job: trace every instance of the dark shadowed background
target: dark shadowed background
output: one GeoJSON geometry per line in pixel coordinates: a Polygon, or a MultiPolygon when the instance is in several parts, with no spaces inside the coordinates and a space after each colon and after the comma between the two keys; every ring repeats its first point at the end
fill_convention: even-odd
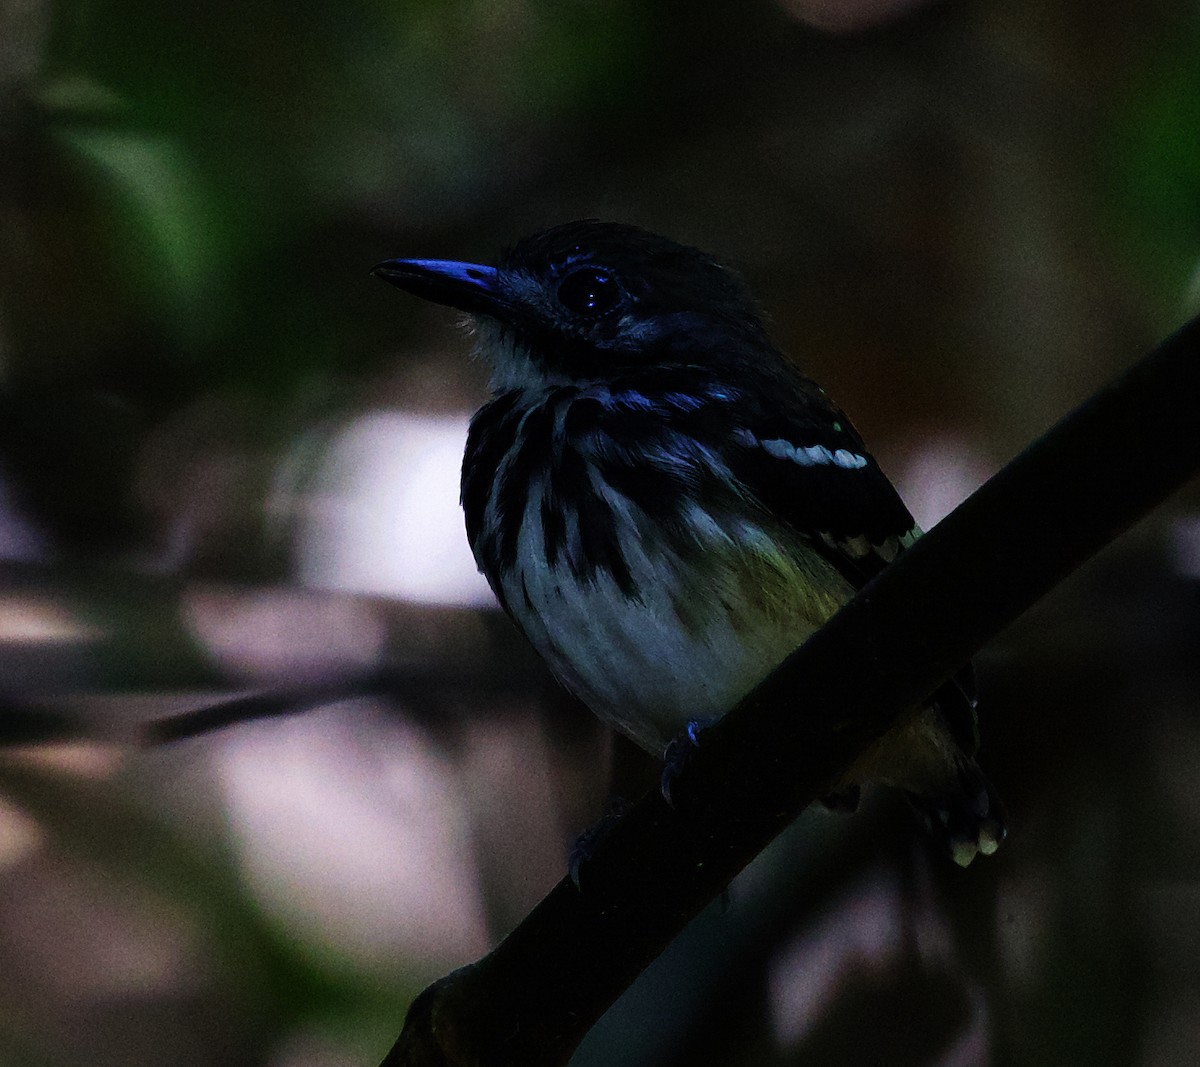
{"type": "MultiPolygon", "coordinates": [[[[612,740],[544,674],[474,573],[456,503],[464,425],[486,382],[452,313],[403,296],[367,274],[393,255],[485,260],[524,233],[577,216],[631,221],[708,249],[748,276],[782,345],[850,412],[921,522],[930,525],[1040,432],[1200,306],[1200,13],[1184,0],[1074,4],[1059,0],[662,0],[266,0],[175,5],[136,0],[0,0],[0,1066],[356,1067],[378,1063],[424,984],[487,951],[563,874],[570,845],[615,792],[631,796],[655,781],[651,762],[612,740]],[[231,714],[297,711],[159,744],[144,743],[146,723],[236,698],[231,714]]],[[[1012,836],[998,855],[961,872],[933,853],[895,797],[877,796],[852,820],[810,811],[619,1002],[576,1055],[576,1065],[1191,1065],[1200,1051],[1200,500],[1194,487],[1097,559],[981,656],[985,766],[1010,803],[1012,836]]]]}

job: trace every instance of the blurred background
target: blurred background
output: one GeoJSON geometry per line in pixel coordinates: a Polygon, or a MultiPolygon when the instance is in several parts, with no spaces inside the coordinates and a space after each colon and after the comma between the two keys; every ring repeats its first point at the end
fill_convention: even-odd
{"type": "MultiPolygon", "coordinates": [[[[0,1067],[206,1065],[353,1067],[378,1063],[424,984],[487,951],[562,876],[571,843],[616,793],[635,797],[656,775],[652,763],[611,739],[545,675],[474,574],[457,506],[457,469],[469,416],[486,381],[451,313],[404,296],[367,275],[377,261],[399,255],[487,260],[524,233],[577,216],[629,220],[710,250],[745,274],[771,317],[775,338],[850,412],[921,521],[929,526],[1034,437],[1200,307],[1200,19],[1194,3],[1039,0],[408,0],[268,0],[171,5],[140,0],[0,0],[0,1067]]],[[[1200,500],[1194,486],[1081,572],[980,656],[985,764],[1011,807],[1011,838],[998,855],[961,872],[934,855],[895,797],[877,796],[852,820],[809,812],[622,998],[575,1056],[576,1065],[1193,1064],[1200,1046],[1200,500]]]]}

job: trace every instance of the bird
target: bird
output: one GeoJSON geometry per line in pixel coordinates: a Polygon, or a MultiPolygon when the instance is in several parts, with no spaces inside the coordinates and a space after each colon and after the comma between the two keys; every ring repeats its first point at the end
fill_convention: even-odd
{"type": "MultiPolygon", "coordinates": [[[[502,252],[495,264],[400,258],[378,264],[372,273],[407,292],[465,313],[478,353],[490,368],[489,398],[471,419],[462,466],[461,501],[470,548],[497,599],[561,682],[602,720],[657,757],[696,725],[722,716],[922,534],[920,528],[847,416],[773,344],[755,299],[738,273],[703,251],[626,223],[580,219],[526,237],[502,252]]],[[[1003,804],[974,758],[979,744],[974,675],[969,664],[865,753],[826,799],[829,808],[853,811],[866,781],[902,789],[922,821],[961,866],[996,850],[1006,834],[1003,804]]]]}

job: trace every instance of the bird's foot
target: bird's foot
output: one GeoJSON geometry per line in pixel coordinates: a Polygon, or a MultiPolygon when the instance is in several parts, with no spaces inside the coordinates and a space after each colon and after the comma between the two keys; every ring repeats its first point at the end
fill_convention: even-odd
{"type": "Polygon", "coordinates": [[[576,889],[582,891],[581,878],[583,865],[591,859],[598,844],[607,837],[615,825],[633,806],[631,802],[619,797],[614,797],[608,804],[599,821],[577,837],[570,851],[568,861],[568,871],[570,879],[576,889]]]}
{"type": "Polygon", "coordinates": [[[956,789],[930,796],[908,795],[910,802],[930,832],[948,851],[956,864],[965,868],[979,855],[992,855],[1007,836],[1004,806],[990,783],[971,760],[960,767],[956,789]]]}
{"type": "Polygon", "coordinates": [[[701,734],[716,722],[714,718],[698,718],[689,720],[685,727],[666,747],[660,785],[662,796],[670,808],[675,806],[672,796],[672,786],[676,778],[691,761],[696,750],[699,746],[701,734]]]}

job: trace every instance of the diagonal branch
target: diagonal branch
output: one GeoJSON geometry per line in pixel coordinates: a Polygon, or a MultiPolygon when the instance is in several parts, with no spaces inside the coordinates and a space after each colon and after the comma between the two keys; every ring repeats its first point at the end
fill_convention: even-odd
{"type": "Polygon", "coordinates": [[[701,908],[814,798],[826,792],[868,744],[885,732],[899,714],[918,705],[964,662],[1068,574],[1200,470],[1200,323],[1197,318],[1060,423],[994,477],[866,588],[710,731],[673,787],[674,811],[656,794],[647,795],[599,843],[580,873],[580,889],[564,879],[489,956],[431,985],[412,1005],[403,1031],[383,1067],[537,1067],[563,1064],[593,1023],[701,908]]]}

